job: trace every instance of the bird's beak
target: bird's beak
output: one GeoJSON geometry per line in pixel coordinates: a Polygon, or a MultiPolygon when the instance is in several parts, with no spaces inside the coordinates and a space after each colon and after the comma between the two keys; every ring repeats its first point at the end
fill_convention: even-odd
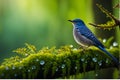
{"type": "Polygon", "coordinates": [[[68,21],[73,23],[73,20],[68,20],[68,21]]]}

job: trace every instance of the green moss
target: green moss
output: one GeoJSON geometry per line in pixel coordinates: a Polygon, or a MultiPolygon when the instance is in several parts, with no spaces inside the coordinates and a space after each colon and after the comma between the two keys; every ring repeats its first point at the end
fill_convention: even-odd
{"type": "MultiPolygon", "coordinates": [[[[6,60],[0,65],[0,78],[36,78],[54,78],[67,76],[75,74],[77,75],[78,74],[84,72],[84,73],[88,71],[95,70],[97,71],[98,69],[110,67],[114,67],[114,65],[112,61],[108,58],[107,57],[103,52],[94,47],[90,47],[84,51],[81,49],[76,49],[72,47],[68,46],[63,46],[59,49],[56,49],[55,47],[48,49],[49,48],[44,48],[40,50],[37,51],[35,47],[35,46],[27,44],[25,45],[28,47],[23,47],[26,48],[26,52],[23,50],[22,49],[24,48],[20,48],[15,50],[15,52],[18,52],[18,54],[22,54],[22,56],[24,52],[26,53],[30,54],[24,57],[18,56],[12,57],[8,59],[4,59],[6,60]],[[106,57],[107,59],[107,64],[106,61],[106,57]]],[[[111,54],[112,52],[114,56],[118,58],[118,53],[119,51],[117,47],[113,47],[112,49],[108,49],[108,50],[111,54]]]]}
{"type": "Polygon", "coordinates": [[[57,70],[58,71],[57,63],[55,62],[51,63],[53,64],[52,69],[52,78],[55,74],[57,70]]]}

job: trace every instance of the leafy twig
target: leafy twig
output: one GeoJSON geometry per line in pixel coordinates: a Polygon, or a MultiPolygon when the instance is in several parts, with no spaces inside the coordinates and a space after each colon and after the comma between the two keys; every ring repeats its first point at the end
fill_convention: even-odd
{"type": "Polygon", "coordinates": [[[120,3],[119,3],[117,4],[112,8],[120,8],[120,3]]]}
{"type": "Polygon", "coordinates": [[[103,5],[96,4],[99,9],[108,16],[111,20],[112,21],[109,21],[104,24],[97,24],[89,23],[89,24],[98,28],[109,29],[113,28],[117,26],[119,26],[120,28],[120,20],[118,20],[117,17],[116,19],[114,15],[113,15],[103,7],[101,6],[103,5]]]}

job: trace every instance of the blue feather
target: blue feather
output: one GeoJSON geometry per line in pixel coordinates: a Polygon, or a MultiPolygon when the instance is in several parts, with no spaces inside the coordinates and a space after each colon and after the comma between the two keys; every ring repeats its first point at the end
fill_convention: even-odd
{"type": "Polygon", "coordinates": [[[85,36],[86,38],[92,41],[93,41],[94,45],[96,46],[100,45],[98,46],[104,47],[104,46],[94,35],[85,25],[83,26],[81,27],[83,28],[79,28],[81,35],[85,36]]]}
{"type": "Polygon", "coordinates": [[[120,64],[118,60],[112,55],[104,48],[100,46],[97,47],[104,52],[109,56],[113,59],[112,60],[117,64],[115,65],[119,65],[120,64]]]}

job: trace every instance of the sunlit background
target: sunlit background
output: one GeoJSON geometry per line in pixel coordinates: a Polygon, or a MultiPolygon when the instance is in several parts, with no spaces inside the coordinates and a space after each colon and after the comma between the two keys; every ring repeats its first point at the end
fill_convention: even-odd
{"type": "Polygon", "coordinates": [[[51,1],[45,0],[0,0],[0,46],[0,55],[6,56],[6,54],[8,55],[13,54],[12,51],[13,50],[19,47],[24,46],[24,42],[25,44],[26,42],[34,45],[38,47],[36,48],[40,48],[48,46],[48,47],[55,46],[57,47],[65,45],[75,44],[72,34],[72,25],[67,20],[69,19],[80,18],[84,20],[86,22],[92,22],[92,20],[93,20],[91,7],[92,3],[91,1],[83,0],[80,1],[76,0],[72,1],[66,0],[49,0],[51,1]]]}
{"type": "MultiPolygon", "coordinates": [[[[67,21],[68,19],[81,18],[86,24],[89,28],[95,32],[95,28],[87,24],[90,22],[96,22],[96,20],[95,15],[100,16],[99,13],[104,14],[98,9],[97,13],[95,13],[96,9],[93,8],[96,7],[97,9],[96,2],[102,4],[103,6],[109,10],[109,6],[110,6],[112,10],[110,10],[114,15],[118,16],[118,9],[112,9],[112,7],[120,1],[116,0],[97,0],[99,1],[95,0],[0,0],[0,63],[5,57],[9,57],[16,54],[11,51],[17,48],[25,46],[24,45],[24,43],[29,43],[34,45],[39,49],[40,49],[47,46],[50,47],[55,46],[58,48],[61,46],[67,45],[71,45],[71,44],[78,47],[78,46],[75,42],[72,35],[72,24],[67,21]]],[[[117,35],[116,30],[114,30],[115,36],[117,35]]],[[[103,20],[101,20],[102,23],[102,21],[106,22],[103,20]]],[[[105,15],[104,16],[106,19],[105,15]]]]}

